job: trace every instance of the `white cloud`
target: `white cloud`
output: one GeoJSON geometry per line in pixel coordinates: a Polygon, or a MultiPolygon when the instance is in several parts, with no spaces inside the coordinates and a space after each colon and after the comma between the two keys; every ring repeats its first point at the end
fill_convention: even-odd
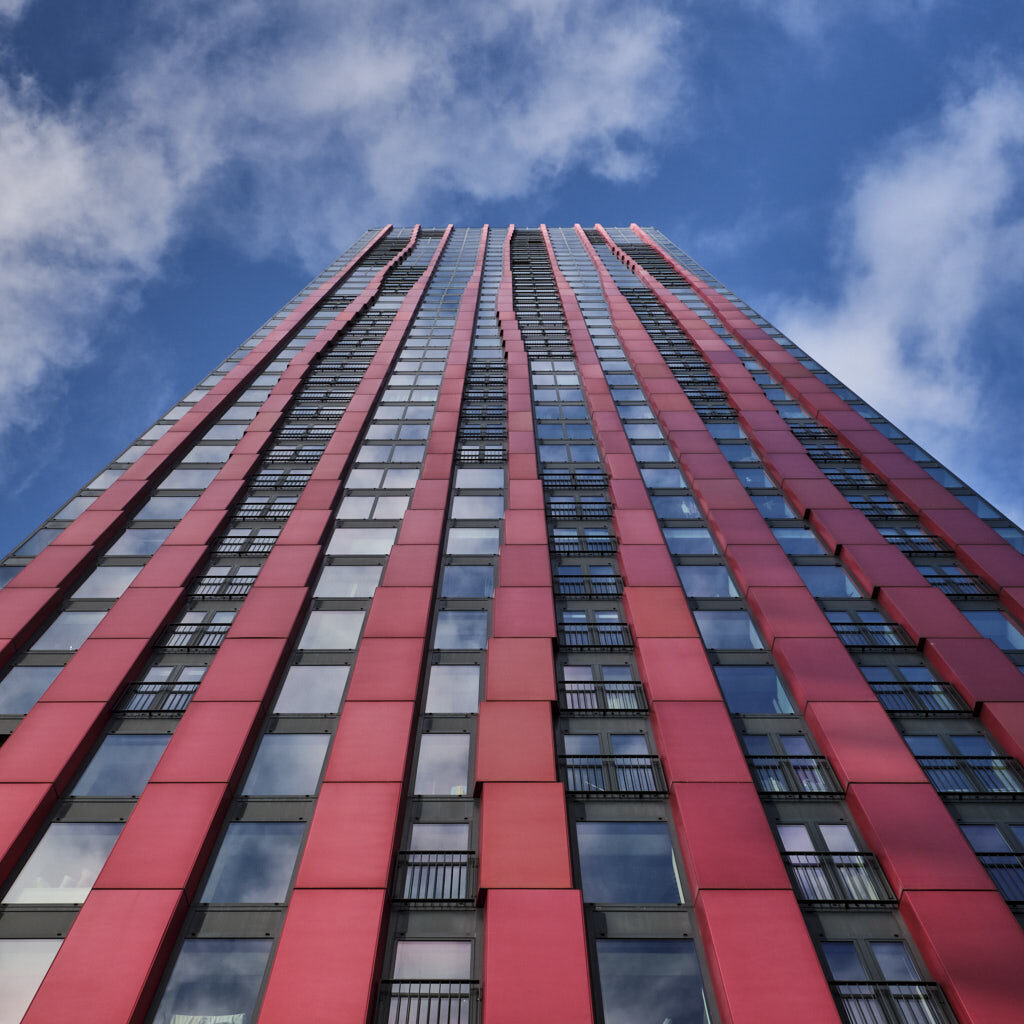
{"type": "Polygon", "coordinates": [[[866,17],[888,24],[905,23],[930,13],[943,0],[738,0],[740,5],[776,20],[785,31],[796,38],[806,41],[818,41],[825,31],[836,25],[847,16],[866,17]]]}
{"type": "MultiPolygon", "coordinates": [[[[316,264],[369,223],[413,219],[435,197],[498,199],[522,194],[543,180],[581,166],[615,181],[643,174],[645,144],[665,126],[685,74],[676,55],[680,21],[661,0],[625,6],[609,0],[512,0],[503,4],[305,1],[235,0],[169,0],[150,6],[112,72],[64,106],[55,105],[30,78],[0,85],[0,435],[14,426],[30,428],[44,416],[65,370],[90,357],[101,316],[130,301],[141,284],[157,275],[167,250],[201,218],[235,237],[253,255],[287,251],[316,264]]],[[[0,0],[0,13],[17,14],[16,0],[0,0]]]]}
{"type": "Polygon", "coordinates": [[[27,6],[30,0],[0,0],[0,17],[6,17],[11,19],[15,19],[20,16],[21,11],[27,6]]]}
{"type": "MultiPolygon", "coordinates": [[[[977,333],[979,320],[1008,290],[1024,284],[1024,217],[1020,217],[1019,200],[1024,177],[1024,83],[1004,76],[950,102],[936,121],[900,135],[884,153],[858,173],[835,229],[832,245],[838,284],[836,301],[789,301],[774,319],[794,340],[933,452],[952,463],[976,461],[991,444],[992,410],[984,405],[981,352],[986,340],[977,333]]],[[[1019,425],[1003,424],[1019,437],[1019,425]]],[[[1013,463],[1019,466],[1020,452],[1012,453],[1013,463]]]]}

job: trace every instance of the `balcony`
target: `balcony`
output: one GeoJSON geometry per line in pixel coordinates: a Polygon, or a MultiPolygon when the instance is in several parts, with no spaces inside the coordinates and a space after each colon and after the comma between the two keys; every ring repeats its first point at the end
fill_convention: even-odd
{"type": "Polygon", "coordinates": [[[1009,853],[978,853],[979,860],[985,866],[997,887],[1008,903],[1018,905],[1024,905],[1024,854],[1008,852],[1009,853]]]}
{"type": "Polygon", "coordinates": [[[601,555],[614,554],[618,547],[618,542],[614,536],[607,536],[557,537],[549,538],[549,548],[555,555],[570,556],[601,555]]]}
{"type": "Polygon", "coordinates": [[[493,445],[457,444],[455,455],[456,461],[461,464],[486,464],[491,465],[502,464],[507,461],[507,452],[505,446],[497,444],[493,445]]]}
{"type": "Polygon", "coordinates": [[[624,623],[559,623],[558,628],[558,642],[563,649],[575,651],[597,651],[633,649],[633,639],[628,625],[624,623]]]}
{"type": "Polygon", "coordinates": [[[825,469],[824,474],[840,491],[844,488],[855,489],[884,489],[884,482],[874,474],[861,470],[835,470],[825,469]]]}
{"type": "Polygon", "coordinates": [[[747,757],[756,787],[763,795],[785,798],[842,797],[843,790],[827,759],[820,756],[755,755],[747,757]]]}
{"type": "Polygon", "coordinates": [[[938,538],[927,534],[904,534],[883,530],[881,532],[887,541],[892,544],[905,554],[912,555],[952,555],[952,549],[938,538]]]}
{"type": "Polygon", "coordinates": [[[838,908],[861,907],[876,909],[885,906],[896,907],[897,900],[874,856],[869,853],[835,853],[802,852],[782,854],[792,879],[797,897],[801,902],[818,907],[834,907],[838,908]]]}
{"type": "Polygon", "coordinates": [[[903,503],[891,499],[860,497],[851,497],[849,501],[850,505],[872,519],[910,519],[915,518],[915,514],[911,508],[903,503]]]}
{"type": "Polygon", "coordinates": [[[952,1015],[938,986],[934,983],[918,982],[841,982],[831,984],[834,996],[848,1024],[956,1024],[952,1015]]]}
{"type": "Polygon", "coordinates": [[[302,489],[308,484],[313,472],[309,470],[293,470],[289,471],[277,470],[264,470],[257,473],[250,482],[249,486],[250,490],[262,489],[279,490],[297,490],[302,489]]]}
{"type": "Polygon", "coordinates": [[[575,519],[606,520],[610,518],[613,510],[612,503],[604,499],[587,499],[579,500],[571,498],[555,498],[549,500],[547,506],[547,516],[554,519],[575,519]]]}
{"type": "Polygon", "coordinates": [[[267,520],[272,521],[279,521],[288,519],[296,504],[298,499],[287,499],[283,500],[246,500],[233,511],[233,518],[242,521],[267,520]]]}
{"type": "Polygon", "coordinates": [[[556,575],[553,580],[553,589],[555,597],[567,599],[618,599],[624,591],[622,578],[616,575],[598,576],[564,576],[556,575]]]}
{"type": "Polygon", "coordinates": [[[400,851],[395,886],[395,899],[406,902],[441,903],[473,902],[477,891],[477,859],[474,853],[466,851],[400,851]]]}
{"type": "Polygon", "coordinates": [[[870,683],[872,689],[887,712],[893,715],[915,717],[957,717],[970,714],[970,710],[956,690],[948,684],[939,682],[918,684],[892,682],[892,683],[870,683]]]}
{"type": "Polygon", "coordinates": [[[561,711],[576,715],[619,715],[642,714],[647,711],[648,705],[642,684],[638,682],[609,682],[585,681],[581,682],[561,682],[558,688],[558,704],[561,711]]]}
{"type": "Polygon", "coordinates": [[[832,623],[838,637],[849,650],[866,653],[882,650],[916,650],[916,646],[901,627],[892,623],[832,623]]]}
{"type": "Polygon", "coordinates": [[[859,456],[853,452],[836,445],[807,445],[806,454],[816,463],[859,463],[859,456]]]}
{"type": "Polygon", "coordinates": [[[558,469],[560,470],[544,470],[541,475],[542,486],[547,490],[573,490],[582,491],[605,490],[608,485],[608,475],[601,471],[558,469]]]}
{"type": "Polygon", "coordinates": [[[272,449],[264,455],[264,462],[270,464],[294,463],[303,464],[314,464],[318,463],[325,449],[319,447],[302,446],[298,447],[284,447],[272,449]]]}
{"type": "Polygon", "coordinates": [[[256,577],[254,573],[250,575],[223,576],[223,575],[202,577],[190,584],[189,593],[191,597],[209,599],[234,600],[244,598],[252,588],[256,577]]]}
{"type": "Polygon", "coordinates": [[[161,639],[159,646],[170,649],[186,649],[200,651],[211,650],[219,647],[230,627],[230,623],[192,623],[187,624],[177,624],[170,627],[161,639]]]}
{"type": "Polygon", "coordinates": [[[381,991],[376,1024],[475,1024],[479,1021],[480,987],[478,982],[450,980],[386,980],[381,982],[381,991]]]}
{"type": "Polygon", "coordinates": [[[1018,799],[1024,796],[1024,772],[1013,758],[1001,756],[918,756],[917,760],[940,795],[958,798],[999,798],[1018,799]]]}
{"type": "Polygon", "coordinates": [[[178,681],[176,682],[140,682],[131,684],[122,697],[116,709],[118,713],[133,716],[175,716],[183,713],[199,685],[198,681],[178,681]]]}
{"type": "Polygon", "coordinates": [[[951,576],[933,575],[925,573],[925,578],[934,586],[946,595],[952,598],[961,600],[984,599],[995,597],[995,590],[979,577],[966,574],[951,576]]]}
{"type": "Polygon", "coordinates": [[[655,756],[562,755],[558,758],[561,777],[569,794],[582,797],[591,796],[628,797],[667,795],[667,785],[660,759],[655,756]]]}
{"type": "Polygon", "coordinates": [[[219,541],[213,553],[217,556],[265,556],[271,551],[279,535],[275,532],[272,536],[268,535],[227,535],[219,541]]]}

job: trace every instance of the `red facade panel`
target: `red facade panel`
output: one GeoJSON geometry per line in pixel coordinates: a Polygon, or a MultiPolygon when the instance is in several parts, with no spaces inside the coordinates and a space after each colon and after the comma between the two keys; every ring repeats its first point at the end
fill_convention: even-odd
{"type": "Polygon", "coordinates": [[[493,615],[492,636],[497,637],[553,637],[555,633],[554,607],[550,589],[543,587],[510,587],[500,586],[495,592],[493,600],[493,615]]]}
{"type": "Polygon", "coordinates": [[[361,890],[297,890],[293,893],[270,974],[259,1017],[260,1024],[365,1024],[375,1001],[377,991],[375,969],[386,894],[381,890],[361,890]]]}
{"type": "Polygon", "coordinates": [[[151,782],[182,783],[218,782],[224,784],[234,781],[242,770],[244,757],[255,730],[261,706],[258,702],[215,702],[193,701],[187,709],[151,778],[151,782]]]}
{"type": "Polygon", "coordinates": [[[879,601],[884,611],[905,628],[915,642],[937,637],[976,638],[980,635],[953,603],[938,589],[926,584],[919,587],[883,587],[879,592],[879,601]]]}
{"type": "Polygon", "coordinates": [[[494,637],[489,641],[486,654],[486,696],[488,700],[556,700],[553,647],[550,638],[510,637],[494,637]]]}
{"type": "Polygon", "coordinates": [[[475,777],[477,785],[489,782],[551,782],[555,780],[554,754],[551,703],[543,701],[500,701],[489,699],[480,704],[477,728],[477,752],[475,777]]]}
{"type": "Polygon", "coordinates": [[[551,572],[550,555],[547,545],[504,545],[499,555],[498,568],[498,583],[501,588],[525,587],[536,588],[551,588],[551,572]]]}
{"type": "Polygon", "coordinates": [[[941,677],[954,685],[970,704],[991,701],[1015,701],[1021,698],[1021,673],[998,647],[988,638],[941,638],[929,639],[924,646],[924,654],[936,667],[941,677]]]}
{"type": "Polygon", "coordinates": [[[157,634],[168,624],[184,599],[184,592],[179,588],[156,588],[136,587],[132,585],[127,590],[106,615],[91,635],[95,638],[115,639],[148,638],[157,634]]]}
{"type": "Polygon", "coordinates": [[[210,701],[264,701],[288,652],[287,642],[282,639],[247,639],[228,639],[223,642],[206,673],[194,698],[195,702],[210,701]]]}
{"type": "Polygon", "coordinates": [[[387,887],[392,859],[402,793],[401,784],[396,783],[326,783],[321,787],[295,884],[298,889],[383,889],[387,887]]]}
{"type": "Polygon", "coordinates": [[[27,784],[8,783],[0,785],[0,876],[6,877],[34,837],[55,799],[54,789],[46,782],[27,784]]]}
{"type": "Polygon", "coordinates": [[[783,638],[776,641],[772,649],[778,665],[798,706],[802,708],[809,701],[873,701],[877,699],[841,641],[837,637],[827,638],[783,638]]]}
{"type": "Polygon", "coordinates": [[[148,638],[121,640],[93,639],[89,638],[67,664],[41,698],[40,702],[105,702],[115,695],[130,676],[141,668],[150,647],[148,638]]]}
{"type": "Polygon", "coordinates": [[[513,889],[572,888],[572,879],[570,867],[564,789],[559,783],[518,782],[514,783],[489,782],[483,785],[480,811],[480,889],[513,889]]]}
{"type": "Polygon", "coordinates": [[[262,587],[257,584],[249,593],[231,627],[229,635],[234,638],[289,638],[295,631],[310,592],[305,587],[262,587]]]}
{"type": "Polygon", "coordinates": [[[421,638],[426,635],[431,611],[432,589],[428,587],[399,586],[395,587],[378,587],[374,594],[364,629],[364,637],[389,638],[421,638]]]}
{"type": "Polygon", "coordinates": [[[820,606],[805,588],[763,587],[751,587],[746,593],[751,610],[769,646],[778,638],[810,638],[833,639],[836,633],[822,611],[820,606]]]}
{"type": "Polygon", "coordinates": [[[702,642],[696,638],[654,637],[641,637],[636,640],[635,651],[638,668],[650,701],[722,701],[721,693],[702,642]]]}
{"type": "Polygon", "coordinates": [[[27,714],[13,734],[0,748],[0,783],[49,783],[62,790],[78,767],[80,760],[93,744],[107,717],[103,703],[39,703],[27,714]]]}
{"type": "Polygon", "coordinates": [[[654,701],[651,705],[651,718],[658,747],[669,782],[750,782],[750,774],[724,703],[709,701],[654,701]]]}
{"type": "Polygon", "coordinates": [[[484,941],[484,1024],[588,1024],[593,1020],[581,898],[579,891],[553,890],[523,891],[519,889],[501,890],[492,889],[488,894],[484,941]]]}
{"type": "Polygon", "coordinates": [[[329,756],[324,780],[332,782],[398,782],[403,780],[408,756],[414,706],[411,702],[396,701],[384,702],[346,702],[343,707],[333,747],[329,756]]]}
{"type": "Polygon", "coordinates": [[[364,637],[360,644],[358,654],[352,670],[346,697],[346,701],[361,701],[386,700],[413,701],[418,691],[423,650],[423,642],[421,637],[364,637]]]}

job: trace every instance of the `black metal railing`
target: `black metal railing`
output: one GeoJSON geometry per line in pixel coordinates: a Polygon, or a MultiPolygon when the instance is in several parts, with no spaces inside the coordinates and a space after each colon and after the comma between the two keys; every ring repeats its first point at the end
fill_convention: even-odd
{"type": "Polygon", "coordinates": [[[255,573],[251,575],[221,576],[202,577],[192,583],[189,588],[189,596],[210,599],[229,600],[243,598],[251,590],[256,578],[255,573]]]}
{"type": "Polygon", "coordinates": [[[562,576],[556,575],[553,580],[553,589],[556,597],[570,599],[577,598],[616,599],[623,594],[623,579],[617,575],[597,576],[562,576]]]}
{"type": "Polygon", "coordinates": [[[633,638],[628,625],[624,623],[558,623],[558,640],[561,647],[568,650],[583,651],[616,650],[629,649],[633,648],[633,638]]]}
{"type": "Polygon", "coordinates": [[[832,984],[834,996],[848,1024],[956,1024],[952,1015],[938,986],[934,983],[918,982],[841,982],[832,984]]]}
{"type": "Polygon", "coordinates": [[[464,464],[500,464],[507,461],[507,451],[503,445],[475,445],[457,444],[455,456],[457,462],[464,464]]]}
{"type": "Polygon", "coordinates": [[[965,600],[990,598],[995,596],[995,590],[979,577],[967,574],[952,576],[924,574],[926,579],[934,586],[948,596],[965,600]]]}
{"type": "Polygon", "coordinates": [[[854,496],[849,499],[849,504],[870,518],[885,519],[908,519],[915,518],[915,513],[910,507],[903,503],[895,500],[883,498],[858,497],[854,496]]]}
{"type": "Polygon", "coordinates": [[[138,682],[130,685],[122,697],[117,707],[117,712],[126,715],[176,715],[182,713],[189,703],[199,684],[198,681],[180,682],[138,682]]]}
{"type": "Polygon", "coordinates": [[[299,489],[304,488],[311,478],[313,472],[309,470],[265,470],[256,474],[249,483],[250,489],[299,489]]]}
{"type": "Polygon", "coordinates": [[[883,529],[882,534],[886,540],[905,554],[918,555],[948,555],[952,553],[952,549],[940,539],[928,534],[911,534],[891,533],[883,529]]]}
{"type": "Polygon", "coordinates": [[[880,478],[870,472],[859,470],[831,470],[826,468],[823,473],[835,486],[841,489],[845,487],[853,489],[868,488],[884,489],[884,483],[880,478]]]}
{"type": "Polygon", "coordinates": [[[230,623],[200,623],[196,624],[177,624],[168,628],[158,645],[167,648],[187,648],[210,649],[219,647],[230,626],[230,623]]]}
{"type": "Polygon", "coordinates": [[[561,682],[558,688],[558,705],[562,711],[572,714],[634,714],[647,712],[648,704],[642,684],[638,682],[617,682],[586,681],[582,682],[561,682]]]}
{"type": "Polygon", "coordinates": [[[843,791],[826,758],[819,756],[756,755],[747,757],[756,786],[762,794],[780,797],[796,797],[841,796],[843,791]]]}
{"type": "Polygon", "coordinates": [[[253,501],[246,500],[235,509],[232,514],[235,519],[245,521],[259,520],[278,521],[287,519],[296,506],[297,499],[292,498],[281,500],[253,501]]]}
{"type": "Polygon", "coordinates": [[[1009,852],[1004,853],[978,853],[979,860],[986,868],[1000,892],[1009,903],[1024,904],[1024,854],[1009,852]]]}
{"type": "Polygon", "coordinates": [[[892,623],[833,623],[833,627],[839,638],[848,649],[866,651],[878,649],[916,649],[916,646],[901,627],[892,623]]]}
{"type": "Polygon", "coordinates": [[[272,449],[263,456],[265,463],[274,464],[288,463],[311,464],[317,464],[326,449],[317,447],[285,447],[272,449]]]}
{"type": "Polygon", "coordinates": [[[476,870],[476,855],[468,851],[401,851],[398,856],[394,899],[412,902],[456,902],[471,901],[475,898],[477,889],[476,870]]]}
{"type": "Polygon", "coordinates": [[[381,984],[381,993],[376,1024],[477,1024],[479,1019],[480,987],[478,982],[450,980],[384,980],[381,984]]]}
{"type": "Polygon", "coordinates": [[[608,485],[608,475],[601,471],[571,470],[544,470],[541,475],[541,481],[544,488],[548,490],[605,490],[608,485]]]}
{"type": "Polygon", "coordinates": [[[577,500],[570,498],[555,498],[549,500],[547,504],[547,514],[550,518],[559,519],[594,519],[605,520],[611,517],[613,509],[611,502],[599,498],[577,500]]]}
{"type": "Polygon", "coordinates": [[[793,880],[795,893],[800,901],[818,906],[877,906],[881,904],[896,905],[897,900],[874,856],[866,852],[825,853],[809,852],[783,852],[783,859],[793,880]]]}
{"type": "Polygon", "coordinates": [[[220,539],[214,551],[214,556],[263,556],[269,554],[277,540],[278,534],[272,536],[248,535],[233,536],[229,535],[220,539]]]}
{"type": "Polygon", "coordinates": [[[892,682],[870,684],[872,689],[887,712],[898,715],[923,717],[944,716],[958,716],[970,713],[970,709],[955,689],[948,684],[939,682],[916,684],[892,682]]]}
{"type": "Polygon", "coordinates": [[[618,547],[617,538],[610,536],[554,537],[549,539],[549,548],[555,555],[605,555],[614,553],[618,547]]]}
{"type": "Polygon", "coordinates": [[[577,796],[619,796],[664,795],[668,789],[661,761],[657,756],[593,755],[561,755],[558,760],[562,779],[568,792],[577,796]]]}
{"type": "Polygon", "coordinates": [[[855,453],[836,445],[808,445],[805,452],[815,463],[854,463],[859,462],[859,456],[855,453]]]}
{"type": "Polygon", "coordinates": [[[999,797],[1018,798],[1024,796],[1024,772],[1013,758],[1001,756],[927,756],[917,756],[918,762],[940,795],[956,797],[999,797]]]}

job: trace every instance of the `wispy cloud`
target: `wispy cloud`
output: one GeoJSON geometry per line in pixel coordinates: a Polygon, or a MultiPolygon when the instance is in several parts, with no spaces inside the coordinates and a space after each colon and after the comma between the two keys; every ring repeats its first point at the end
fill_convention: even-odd
{"type": "MultiPolygon", "coordinates": [[[[30,78],[0,82],[0,433],[39,422],[63,372],[89,357],[99,322],[156,275],[169,248],[200,220],[238,239],[252,255],[286,251],[316,263],[368,223],[415,217],[433,198],[495,199],[521,195],[539,182],[580,167],[613,180],[633,180],[644,173],[646,148],[672,113],[685,72],[674,55],[681,22],[662,0],[621,5],[610,0],[512,0],[503,4],[412,4],[383,0],[373,3],[169,0],[151,7],[112,72],[66,106],[57,106],[30,78]]],[[[0,0],[0,14],[17,15],[18,0],[0,0]]]]}
{"type": "Polygon", "coordinates": [[[805,41],[819,41],[826,31],[832,29],[848,17],[867,18],[894,25],[907,23],[929,13],[941,4],[944,0],[738,0],[740,6],[762,14],[777,22],[784,31],[797,39],[805,41]]]}
{"type": "MultiPolygon", "coordinates": [[[[1018,203],[1024,179],[1024,83],[1005,75],[951,101],[934,121],[905,132],[857,175],[834,229],[833,246],[838,298],[832,303],[790,300],[775,319],[802,346],[934,452],[956,464],[969,453],[993,458],[989,413],[982,402],[985,336],[977,332],[980,318],[1011,290],[1024,283],[1024,223],[1018,203]]],[[[1017,444],[1005,457],[1020,467],[1017,444]]]]}

